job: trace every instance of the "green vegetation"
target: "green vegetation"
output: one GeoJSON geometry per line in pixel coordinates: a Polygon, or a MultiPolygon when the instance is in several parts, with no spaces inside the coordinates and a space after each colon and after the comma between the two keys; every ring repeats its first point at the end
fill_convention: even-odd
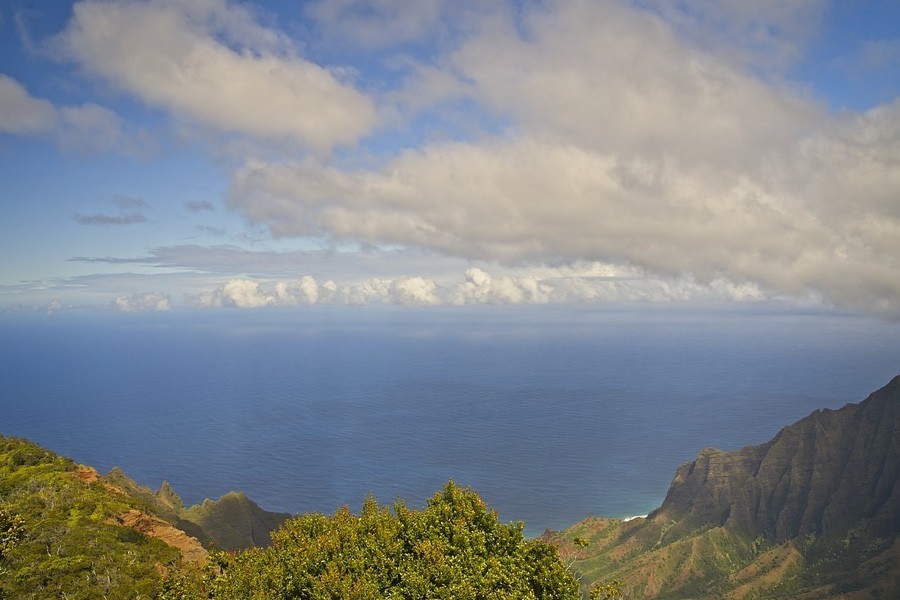
{"type": "Polygon", "coordinates": [[[200,583],[199,594],[214,598],[303,598],[318,599],[439,598],[452,599],[499,598],[580,599],[578,584],[560,562],[556,548],[539,540],[525,540],[521,525],[503,525],[473,490],[458,488],[452,481],[430,499],[422,511],[411,510],[401,501],[394,503],[392,510],[367,497],[358,516],[343,508],[330,517],[319,514],[306,514],[289,521],[273,537],[273,546],[232,555],[219,552],[210,558],[215,566],[200,583]]]}
{"type": "Polygon", "coordinates": [[[110,493],[100,481],[86,482],[80,477],[75,463],[23,440],[0,436],[0,598],[154,598],[161,589],[161,572],[180,569],[180,554],[176,549],[117,523],[116,516],[124,511],[143,508],[137,502],[126,496],[110,493]]]}
{"type": "Polygon", "coordinates": [[[287,521],[272,537],[272,546],[231,553],[216,551],[198,566],[195,553],[200,544],[169,525],[185,516],[225,523],[220,513],[231,515],[240,528],[263,518],[242,493],[233,495],[186,510],[168,486],[155,493],[134,483],[117,469],[108,479],[25,440],[0,437],[0,598],[160,598],[167,600],[210,598],[294,598],[327,599],[430,598],[462,599],[488,598],[579,599],[578,583],[560,562],[557,549],[544,541],[524,539],[521,525],[504,525],[474,491],[449,483],[431,498],[423,510],[412,510],[399,500],[389,508],[367,497],[358,517],[345,508],[330,517],[319,514],[302,515],[287,521]]]}
{"type": "Polygon", "coordinates": [[[265,511],[241,492],[231,492],[214,501],[207,499],[201,504],[185,507],[181,500],[167,482],[163,482],[161,488],[155,491],[134,481],[116,466],[103,479],[128,495],[139,500],[151,508],[153,513],[201,542],[205,548],[232,551],[242,550],[257,546],[268,546],[270,542],[269,535],[291,516],[290,514],[265,511]]]}

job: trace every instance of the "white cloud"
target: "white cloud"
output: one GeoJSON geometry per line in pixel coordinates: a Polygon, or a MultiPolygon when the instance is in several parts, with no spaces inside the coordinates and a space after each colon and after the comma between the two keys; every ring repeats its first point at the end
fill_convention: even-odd
{"type": "Polygon", "coordinates": [[[171,308],[171,299],[167,294],[149,293],[137,293],[129,296],[123,295],[117,297],[112,304],[114,310],[121,312],[166,311],[171,308]]]}
{"type": "Polygon", "coordinates": [[[328,280],[320,284],[311,275],[297,279],[261,281],[244,278],[232,278],[214,289],[188,296],[189,303],[197,307],[210,308],[216,307],[257,308],[274,306],[394,304],[408,306],[575,303],[765,301],[773,297],[751,282],[736,283],[720,278],[707,284],[684,278],[663,279],[640,276],[598,276],[574,274],[569,269],[547,270],[545,278],[527,274],[495,276],[479,267],[472,267],[463,273],[463,278],[441,284],[431,278],[420,276],[404,276],[393,279],[372,278],[362,282],[341,284],[328,280]]]}
{"type": "Polygon", "coordinates": [[[275,299],[278,303],[283,305],[306,304],[316,304],[319,298],[319,285],[313,277],[309,276],[305,276],[295,281],[280,281],[275,286],[275,299]]]}
{"type": "Polygon", "coordinates": [[[549,9],[528,11],[520,28],[508,23],[495,24],[464,44],[449,60],[461,79],[472,83],[474,97],[497,113],[517,119],[525,130],[538,134],[556,136],[586,148],[628,156],[676,156],[683,160],[702,160],[717,164],[740,164],[775,145],[791,141],[819,121],[822,115],[818,108],[788,88],[765,83],[714,55],[684,42],[671,27],[650,12],[636,10],[621,2],[551,1],[549,9]]]}
{"type": "Polygon", "coordinates": [[[55,140],[59,147],[67,151],[92,153],[107,151],[116,148],[131,152],[135,149],[125,137],[121,120],[113,111],[92,103],[75,106],[57,106],[46,100],[33,97],[19,82],[0,73],[0,132],[26,136],[45,136],[55,140]]]}
{"type": "Polygon", "coordinates": [[[66,150],[75,151],[100,152],[119,147],[125,148],[128,144],[123,135],[123,128],[120,118],[113,111],[94,104],[86,104],[81,106],[69,107],[64,107],[59,110],[61,125],[58,135],[59,144],[66,150]]]}
{"type": "Polygon", "coordinates": [[[0,75],[0,132],[20,135],[31,135],[49,132],[57,126],[58,115],[53,104],[45,100],[32,97],[23,86],[13,79],[5,75],[0,75]]]}
{"type": "Polygon", "coordinates": [[[696,44],[741,63],[748,63],[759,68],[781,70],[795,63],[805,52],[810,41],[820,32],[828,7],[828,0],[802,0],[798,1],[770,0],[682,0],[675,2],[668,0],[638,0],[639,4],[655,11],[678,30],[681,35],[696,44]]]}
{"type": "Polygon", "coordinates": [[[255,281],[243,278],[235,278],[229,280],[221,286],[215,290],[202,293],[193,298],[193,303],[198,306],[209,307],[216,307],[257,308],[273,304],[275,300],[274,296],[263,291],[259,283],[255,281]]]}
{"type": "Polygon", "coordinates": [[[438,304],[440,301],[436,293],[437,289],[436,283],[432,280],[417,276],[415,277],[406,277],[393,281],[390,286],[388,292],[389,297],[396,303],[407,305],[429,305],[438,304]]]}
{"type": "Polygon", "coordinates": [[[549,302],[554,289],[549,283],[543,282],[534,276],[514,277],[505,276],[499,277],[493,277],[481,268],[473,267],[465,271],[465,282],[456,286],[450,298],[452,304],[507,304],[536,303],[541,304],[549,302]]]}
{"type": "Polygon", "coordinates": [[[75,5],[73,19],[58,40],[68,57],[78,62],[84,69],[151,105],[220,131],[243,134],[264,139],[293,140],[324,153],[337,144],[353,144],[376,124],[375,108],[366,97],[338,79],[326,69],[301,58],[283,35],[259,25],[249,9],[220,0],[187,3],[165,0],[138,3],[87,0],[75,5]]]}
{"type": "MultiPolygon", "coordinates": [[[[234,175],[228,201],[251,222],[266,225],[277,236],[321,235],[331,239],[424,248],[451,256],[510,265],[571,264],[590,260],[631,266],[666,280],[695,281],[704,288],[723,281],[721,293],[752,298],[758,293],[821,297],[840,306],[900,316],[900,102],[856,116],[834,116],[790,86],[763,78],[686,40],[667,14],[636,10],[627,4],[574,1],[527,5],[518,21],[493,19],[454,52],[426,68],[454,78],[467,88],[467,96],[512,123],[504,134],[471,142],[442,141],[407,150],[373,168],[339,168],[312,160],[274,164],[250,160],[234,175]]],[[[472,279],[458,297],[472,300],[489,296],[498,301],[549,297],[541,288],[497,279],[487,287],[472,279]]],[[[745,34],[768,19],[790,31],[790,15],[767,3],[753,10],[729,5],[745,34]]],[[[666,295],[666,290],[628,287],[624,294],[666,295]]],[[[584,295],[603,298],[611,286],[586,286],[584,295]]]]}

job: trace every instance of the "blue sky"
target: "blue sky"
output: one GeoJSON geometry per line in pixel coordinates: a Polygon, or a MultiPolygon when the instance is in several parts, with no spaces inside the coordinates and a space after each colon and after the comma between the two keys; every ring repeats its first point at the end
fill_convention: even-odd
{"type": "Polygon", "coordinates": [[[896,319],[900,314],[900,11],[895,2],[687,0],[462,2],[447,0],[327,0],[244,3],[208,0],[38,2],[9,0],[0,9],[0,311],[44,311],[91,308],[125,311],[325,304],[718,303],[772,302],[835,308],[896,319]]]}

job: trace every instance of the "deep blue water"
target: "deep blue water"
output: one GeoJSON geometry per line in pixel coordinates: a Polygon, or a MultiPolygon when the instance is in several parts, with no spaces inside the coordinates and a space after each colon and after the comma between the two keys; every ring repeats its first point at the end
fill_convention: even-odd
{"type": "Polygon", "coordinates": [[[771,309],[604,308],[504,307],[439,309],[314,307],[298,310],[188,312],[157,315],[72,314],[0,316],[0,433],[24,437],[105,471],[117,464],[138,481],[155,488],[167,479],[188,504],[240,489],[269,510],[331,512],[344,503],[356,509],[370,490],[383,502],[400,496],[417,506],[450,478],[473,487],[507,520],[523,520],[529,534],[567,526],[589,515],[622,516],[645,513],[661,504],[676,467],[707,445],[727,449],[768,441],[779,429],[814,410],[859,401],[900,372],[900,326],[862,317],[771,309]]]}

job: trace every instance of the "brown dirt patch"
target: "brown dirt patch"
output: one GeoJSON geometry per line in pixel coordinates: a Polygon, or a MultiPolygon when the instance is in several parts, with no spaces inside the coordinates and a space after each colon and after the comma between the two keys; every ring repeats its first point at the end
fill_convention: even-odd
{"type": "Polygon", "coordinates": [[[159,518],[138,510],[133,509],[121,514],[117,517],[120,524],[134,529],[150,537],[158,539],[180,551],[185,562],[196,564],[204,564],[208,554],[197,539],[189,536],[169,523],[159,518]]]}

